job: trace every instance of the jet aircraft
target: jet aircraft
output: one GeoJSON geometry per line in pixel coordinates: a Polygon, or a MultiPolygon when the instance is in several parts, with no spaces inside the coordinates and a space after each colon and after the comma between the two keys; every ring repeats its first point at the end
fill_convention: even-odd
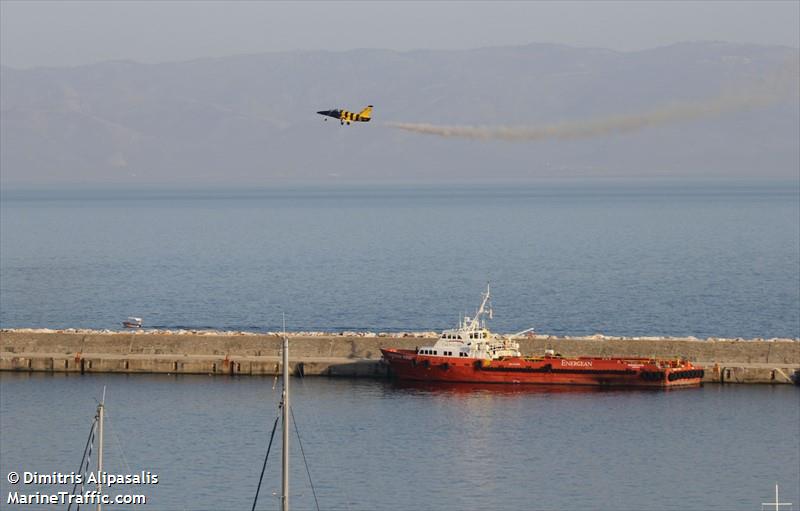
{"type": "Polygon", "coordinates": [[[373,105],[369,105],[358,113],[351,112],[343,109],[337,109],[318,111],[317,113],[321,115],[334,118],[340,120],[340,124],[344,125],[345,123],[349,125],[353,122],[370,122],[373,105]]]}

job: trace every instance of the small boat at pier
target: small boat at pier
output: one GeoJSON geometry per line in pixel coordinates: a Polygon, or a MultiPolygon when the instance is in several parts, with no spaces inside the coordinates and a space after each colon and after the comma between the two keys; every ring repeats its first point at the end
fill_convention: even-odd
{"type": "Polygon", "coordinates": [[[143,318],[130,316],[124,321],[122,323],[125,328],[142,328],[143,322],[143,318]]]}
{"type": "Polygon", "coordinates": [[[382,349],[383,359],[389,366],[391,374],[401,380],[434,382],[589,385],[604,386],[668,388],[700,385],[705,370],[682,358],[668,359],[625,357],[564,357],[549,348],[542,356],[523,356],[519,350],[519,343],[513,340],[518,334],[505,338],[492,333],[486,328],[485,316],[491,317],[491,309],[487,307],[490,297],[489,285],[474,317],[465,316],[456,329],[445,330],[434,345],[410,350],[389,348],[382,349]]]}

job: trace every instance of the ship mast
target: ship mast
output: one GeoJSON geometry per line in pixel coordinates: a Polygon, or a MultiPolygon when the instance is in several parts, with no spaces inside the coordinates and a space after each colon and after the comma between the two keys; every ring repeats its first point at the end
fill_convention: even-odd
{"type": "Polygon", "coordinates": [[[289,411],[289,369],[288,346],[288,337],[286,336],[285,319],[285,313],[283,319],[283,339],[282,362],[283,369],[282,373],[283,385],[282,408],[282,480],[281,511],[289,511],[289,422],[290,418],[289,411]]]}
{"type": "Polygon", "coordinates": [[[480,320],[481,316],[486,313],[486,306],[490,298],[490,285],[491,284],[487,283],[487,290],[483,295],[483,299],[481,304],[476,312],[475,316],[471,318],[469,324],[465,326],[470,330],[477,330],[481,327],[480,320]]]}
{"type": "Polygon", "coordinates": [[[101,511],[102,507],[102,500],[103,462],[104,436],[104,405],[106,389],[104,385],[101,402],[98,405],[97,410],[98,432],[98,452],[97,469],[98,473],[97,482],[97,487],[98,499],[96,507],[96,511],[101,511]]]}

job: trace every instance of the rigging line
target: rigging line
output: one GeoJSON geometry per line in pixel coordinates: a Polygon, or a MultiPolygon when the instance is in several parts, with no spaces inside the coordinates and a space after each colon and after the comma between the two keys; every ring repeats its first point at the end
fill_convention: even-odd
{"type": "MultiPolygon", "coordinates": [[[[309,414],[313,422],[312,426],[315,431],[322,431],[322,424],[318,417],[314,412],[314,406],[308,408],[309,414]]],[[[339,487],[339,488],[344,498],[345,507],[348,511],[352,511],[349,505],[351,499],[345,484],[339,487]]],[[[327,450],[323,449],[322,454],[324,461],[327,466],[334,466],[331,455],[327,450]]],[[[305,381],[307,378],[303,375],[298,378],[300,382],[300,386],[307,389],[305,381]]]]}
{"type": "MultiPolygon", "coordinates": [[[[91,443],[92,443],[94,431],[97,421],[98,420],[94,419],[91,425],[89,434],[83,453],[79,467],[78,474],[82,473],[82,471],[87,452],[91,443]]],[[[73,484],[72,494],[75,494],[75,490],[77,489],[78,483],[77,481],[73,484]]],[[[72,505],[72,500],[68,507],[68,511],[69,511],[72,505]]]]}
{"type": "MultiPolygon", "coordinates": [[[[85,460],[85,464],[82,470],[81,475],[82,479],[80,485],[80,489],[81,495],[85,495],[85,488],[84,484],[87,480],[87,473],[91,474],[90,468],[91,462],[91,458],[94,446],[95,439],[95,435],[93,432],[89,445],[88,452],[85,460]]],[[[79,500],[76,507],[77,511],[79,511],[81,504],[79,500]]],[[[99,425],[99,415],[95,417],[99,425]]],[[[98,471],[98,478],[100,475],[98,471]]]]}
{"type": "Polygon", "coordinates": [[[311,476],[310,471],[304,451],[302,441],[299,432],[297,424],[293,411],[292,407],[290,405],[289,409],[294,427],[305,466],[315,502],[317,511],[320,511],[319,505],[314,485],[311,476]]]}
{"type": "Polygon", "coordinates": [[[267,451],[264,460],[261,473],[251,511],[255,511],[258,498],[262,482],[271,448],[273,442],[274,436],[280,415],[280,413],[276,418],[273,426],[267,451]]]}
{"type": "Polygon", "coordinates": [[[110,429],[119,449],[120,454],[124,463],[128,474],[132,474],[129,464],[127,460],[119,437],[116,433],[116,428],[112,424],[111,417],[107,410],[105,410],[105,416],[109,421],[109,429],[110,429]]]}

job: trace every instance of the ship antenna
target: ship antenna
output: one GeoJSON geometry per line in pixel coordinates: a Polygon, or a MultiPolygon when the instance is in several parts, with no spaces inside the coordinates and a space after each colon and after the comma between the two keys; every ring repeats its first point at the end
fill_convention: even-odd
{"type": "Polygon", "coordinates": [[[486,305],[490,297],[490,290],[489,283],[487,283],[487,290],[485,294],[483,294],[483,299],[480,306],[476,312],[475,317],[471,319],[469,327],[473,329],[478,329],[481,325],[481,316],[485,313],[486,309],[486,305]]]}

